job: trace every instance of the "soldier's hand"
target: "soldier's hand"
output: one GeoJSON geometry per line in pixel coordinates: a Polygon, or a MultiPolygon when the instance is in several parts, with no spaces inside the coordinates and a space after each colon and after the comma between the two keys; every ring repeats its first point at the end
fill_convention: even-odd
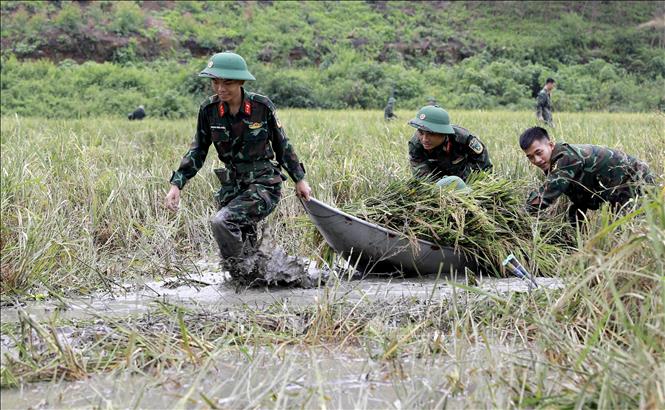
{"type": "Polygon", "coordinates": [[[306,180],[303,179],[296,183],[296,187],[295,187],[297,195],[305,200],[305,201],[309,201],[311,194],[311,189],[309,185],[306,180]]]}
{"type": "Polygon", "coordinates": [[[178,211],[180,198],[180,190],[176,185],[171,185],[171,187],[165,198],[165,206],[172,211],[178,211]]]}

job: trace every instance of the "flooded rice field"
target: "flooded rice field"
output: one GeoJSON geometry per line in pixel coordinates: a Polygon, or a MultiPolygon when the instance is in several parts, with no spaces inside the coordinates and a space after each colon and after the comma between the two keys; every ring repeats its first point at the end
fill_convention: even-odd
{"type": "MultiPolygon", "coordinates": [[[[167,280],[128,284],[107,292],[84,298],[59,298],[48,301],[26,303],[22,301],[21,306],[14,308],[10,306],[3,308],[3,322],[18,320],[19,309],[41,320],[47,319],[55,310],[62,318],[77,318],[132,315],[147,312],[152,304],[165,302],[193,306],[206,306],[213,309],[237,306],[266,306],[277,303],[308,306],[317,303],[324,295],[340,301],[357,302],[362,300],[379,301],[394,301],[402,298],[420,300],[437,300],[449,298],[455,293],[456,284],[463,285],[468,284],[468,278],[437,278],[433,276],[399,278],[373,275],[362,279],[340,278],[328,285],[309,288],[291,287],[239,287],[228,284],[230,278],[226,272],[221,272],[217,262],[203,260],[196,263],[198,270],[187,275],[167,280]]],[[[529,283],[518,278],[483,277],[472,282],[478,289],[496,294],[531,291],[529,283]]],[[[547,289],[563,288],[563,282],[556,278],[536,278],[539,287],[547,289]]]]}
{"type": "MultiPolygon", "coordinates": [[[[10,390],[2,390],[2,409],[17,408],[188,408],[324,407],[345,409],[354,408],[415,408],[423,405],[436,408],[466,408],[469,397],[483,397],[492,394],[492,373],[486,369],[491,365],[493,371],[503,372],[502,363],[520,361],[529,366],[534,356],[527,350],[507,349],[499,345],[473,345],[460,344],[450,346],[452,356],[440,356],[430,361],[414,356],[403,358],[398,362],[368,357],[368,352],[349,349],[342,351],[328,350],[325,346],[312,349],[296,347],[276,348],[271,351],[253,352],[250,357],[240,353],[216,355],[195,369],[188,366],[156,372],[98,374],[79,381],[67,381],[57,380],[32,384],[10,390]]],[[[497,392],[499,402],[506,407],[509,403],[505,394],[497,392]]]]}
{"type": "MultiPolygon", "coordinates": [[[[469,284],[469,278],[460,279],[367,277],[361,280],[334,277],[325,285],[309,288],[238,288],[227,283],[228,279],[215,262],[200,261],[194,274],[167,280],[131,284],[88,298],[51,298],[47,301],[10,305],[6,300],[2,313],[2,357],[3,373],[2,408],[238,408],[310,406],[340,408],[410,408],[414,407],[465,408],[471,403],[484,403],[488,395],[494,395],[493,403],[509,406],[513,393],[495,388],[496,376],[516,378],[515,365],[534,371],[537,363],[530,340],[503,332],[479,332],[476,325],[463,324],[470,298],[480,305],[489,300],[510,298],[531,291],[527,283],[519,279],[480,278],[469,284]]],[[[563,287],[562,281],[552,278],[537,278],[539,286],[532,294],[548,295],[563,287]]]]}

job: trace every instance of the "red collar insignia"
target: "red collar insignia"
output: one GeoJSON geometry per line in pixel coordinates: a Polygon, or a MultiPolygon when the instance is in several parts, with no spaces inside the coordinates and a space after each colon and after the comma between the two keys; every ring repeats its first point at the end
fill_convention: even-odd
{"type": "Polygon", "coordinates": [[[218,108],[219,112],[219,116],[222,117],[223,117],[225,113],[225,109],[224,104],[223,102],[220,102],[218,108]]]}
{"type": "Polygon", "coordinates": [[[244,113],[247,115],[251,115],[251,105],[249,101],[247,100],[245,100],[244,103],[244,113]]]}

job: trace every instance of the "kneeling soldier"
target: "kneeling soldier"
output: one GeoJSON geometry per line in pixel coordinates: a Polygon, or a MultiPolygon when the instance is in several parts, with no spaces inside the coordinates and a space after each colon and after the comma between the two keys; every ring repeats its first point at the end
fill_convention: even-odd
{"type": "Polygon", "coordinates": [[[584,217],[587,210],[597,210],[605,201],[618,208],[640,193],[642,187],[645,183],[652,184],[656,182],[645,163],[620,151],[595,145],[558,143],[551,141],[546,130],[540,127],[534,127],[526,130],[519,138],[520,146],[531,163],[542,170],[547,178],[539,190],[531,193],[527,200],[526,207],[529,212],[534,213],[549,206],[564,193],[572,203],[568,211],[569,221],[575,225],[580,217],[584,217]]]}

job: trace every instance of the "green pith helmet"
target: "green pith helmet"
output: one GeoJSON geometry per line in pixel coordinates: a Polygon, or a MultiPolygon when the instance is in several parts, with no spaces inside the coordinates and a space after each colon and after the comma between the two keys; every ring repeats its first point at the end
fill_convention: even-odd
{"type": "Polygon", "coordinates": [[[446,134],[454,134],[454,130],[450,124],[450,118],[448,113],[443,109],[437,106],[425,106],[418,111],[415,118],[410,120],[408,124],[415,128],[435,133],[446,134]]]}
{"type": "Polygon", "coordinates": [[[212,57],[208,62],[207,67],[199,73],[199,77],[218,78],[229,80],[255,80],[255,78],[248,70],[246,62],[240,55],[230,52],[224,52],[213,55],[212,57]]]}

